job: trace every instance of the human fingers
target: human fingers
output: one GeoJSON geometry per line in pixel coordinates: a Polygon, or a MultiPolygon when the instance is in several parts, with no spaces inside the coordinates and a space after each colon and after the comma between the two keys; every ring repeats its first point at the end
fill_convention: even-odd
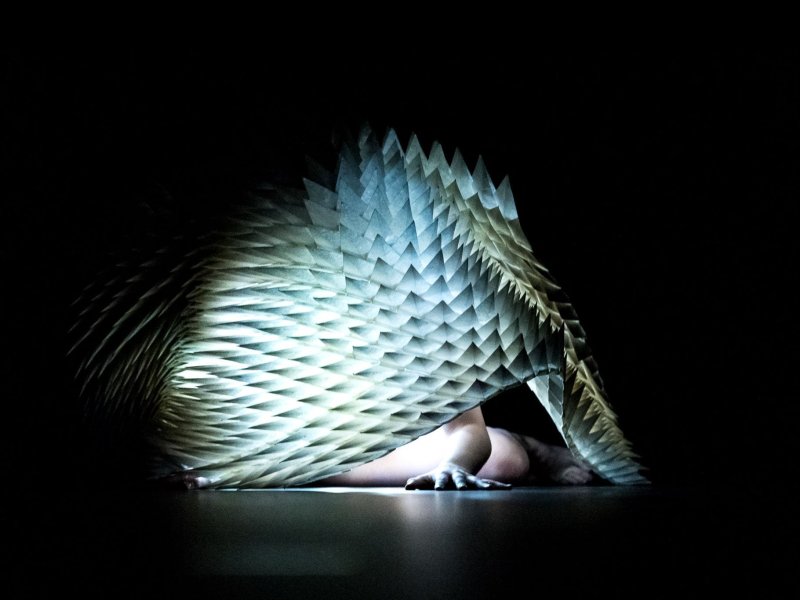
{"type": "Polygon", "coordinates": [[[434,485],[434,490],[442,490],[446,489],[447,485],[450,480],[450,474],[445,471],[439,473],[436,477],[434,485]]]}
{"type": "Polygon", "coordinates": [[[504,483],[489,479],[485,479],[479,478],[475,476],[471,476],[469,480],[474,487],[478,489],[511,489],[512,487],[510,484],[504,483]]]}
{"type": "Polygon", "coordinates": [[[464,490],[469,488],[469,485],[467,476],[464,472],[460,471],[453,472],[451,477],[454,484],[457,490],[464,490]]]}
{"type": "Polygon", "coordinates": [[[429,489],[434,486],[434,482],[432,476],[427,474],[416,476],[411,478],[406,482],[405,489],[409,490],[422,489],[429,489]]]}

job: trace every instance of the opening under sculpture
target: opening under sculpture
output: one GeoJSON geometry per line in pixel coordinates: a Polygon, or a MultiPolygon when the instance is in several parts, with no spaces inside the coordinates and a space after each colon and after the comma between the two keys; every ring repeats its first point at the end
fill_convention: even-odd
{"type": "Polygon", "coordinates": [[[299,485],[341,473],[373,460],[437,428],[506,389],[526,383],[553,419],[571,452],[607,481],[628,485],[646,481],[608,403],[583,330],[569,301],[534,255],[520,226],[507,177],[496,189],[480,160],[472,173],[457,150],[450,164],[437,143],[427,156],[414,136],[405,151],[391,130],[382,143],[367,129],[356,140],[343,144],[336,174],[317,169],[301,190],[267,186],[252,193],[213,234],[198,240],[174,240],[150,255],[119,265],[81,297],[72,353],[79,361],[77,379],[88,411],[106,421],[133,423],[147,432],[153,478],[189,472],[211,487],[270,487],[299,485]]]}

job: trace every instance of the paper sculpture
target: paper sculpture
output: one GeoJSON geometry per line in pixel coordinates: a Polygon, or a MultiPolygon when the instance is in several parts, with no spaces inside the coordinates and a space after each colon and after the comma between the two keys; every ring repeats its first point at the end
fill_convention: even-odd
{"type": "Polygon", "coordinates": [[[471,173],[458,151],[449,164],[437,143],[426,156],[415,137],[404,151],[391,130],[382,143],[367,130],[342,147],[335,176],[318,169],[300,190],[266,186],[254,192],[215,233],[200,240],[175,240],[151,254],[118,266],[80,299],[73,355],[80,357],[78,379],[88,410],[107,419],[133,420],[147,430],[153,453],[153,476],[187,471],[206,478],[216,487],[268,487],[301,484],[345,471],[372,460],[436,428],[508,388],[527,383],[554,421],[571,451],[607,481],[624,484],[644,482],[634,454],[617,425],[575,312],[544,266],[537,261],[521,229],[507,178],[495,188],[481,160],[471,173]]]}

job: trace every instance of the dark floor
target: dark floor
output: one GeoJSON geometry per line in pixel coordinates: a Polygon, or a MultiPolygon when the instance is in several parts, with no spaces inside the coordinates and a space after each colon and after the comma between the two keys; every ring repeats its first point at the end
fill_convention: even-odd
{"type": "Polygon", "coordinates": [[[6,566],[16,588],[13,598],[75,591],[85,596],[120,597],[203,596],[223,598],[473,598],[501,596],[519,586],[531,596],[548,597],[572,593],[646,597],[708,595],[724,590],[748,591],[763,597],[788,597],[800,589],[795,578],[797,520],[791,517],[790,495],[773,491],[588,487],[584,488],[521,488],[505,492],[408,492],[397,489],[354,490],[350,488],[214,492],[64,492],[49,490],[23,492],[19,509],[5,509],[6,566]]]}

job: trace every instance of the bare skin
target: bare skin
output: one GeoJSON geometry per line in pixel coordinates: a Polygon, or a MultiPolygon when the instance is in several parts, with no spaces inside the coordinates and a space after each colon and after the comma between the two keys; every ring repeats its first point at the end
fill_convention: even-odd
{"type": "MultiPolygon", "coordinates": [[[[481,409],[476,408],[463,414],[435,431],[397,449],[386,456],[345,473],[318,481],[313,485],[328,486],[404,486],[408,489],[509,489],[511,484],[554,483],[564,485],[579,485],[589,483],[594,477],[591,469],[574,458],[568,449],[543,443],[532,437],[516,434],[503,429],[486,426],[481,409]]],[[[189,489],[207,488],[210,480],[188,473],[179,473],[160,480],[161,485],[189,489]]]]}
{"type": "Polygon", "coordinates": [[[404,486],[408,489],[509,489],[511,484],[552,483],[567,485],[578,485],[587,483],[593,479],[592,471],[573,457],[568,449],[543,443],[533,438],[486,426],[480,407],[463,414],[443,427],[400,448],[382,458],[342,474],[320,481],[318,485],[376,486],[404,486]]]}
{"type": "Polygon", "coordinates": [[[593,478],[592,470],[588,466],[573,457],[572,453],[567,448],[543,443],[530,436],[523,436],[515,434],[508,434],[514,437],[529,457],[530,463],[530,470],[529,475],[530,481],[543,481],[566,485],[579,485],[589,483],[593,478]]]}

